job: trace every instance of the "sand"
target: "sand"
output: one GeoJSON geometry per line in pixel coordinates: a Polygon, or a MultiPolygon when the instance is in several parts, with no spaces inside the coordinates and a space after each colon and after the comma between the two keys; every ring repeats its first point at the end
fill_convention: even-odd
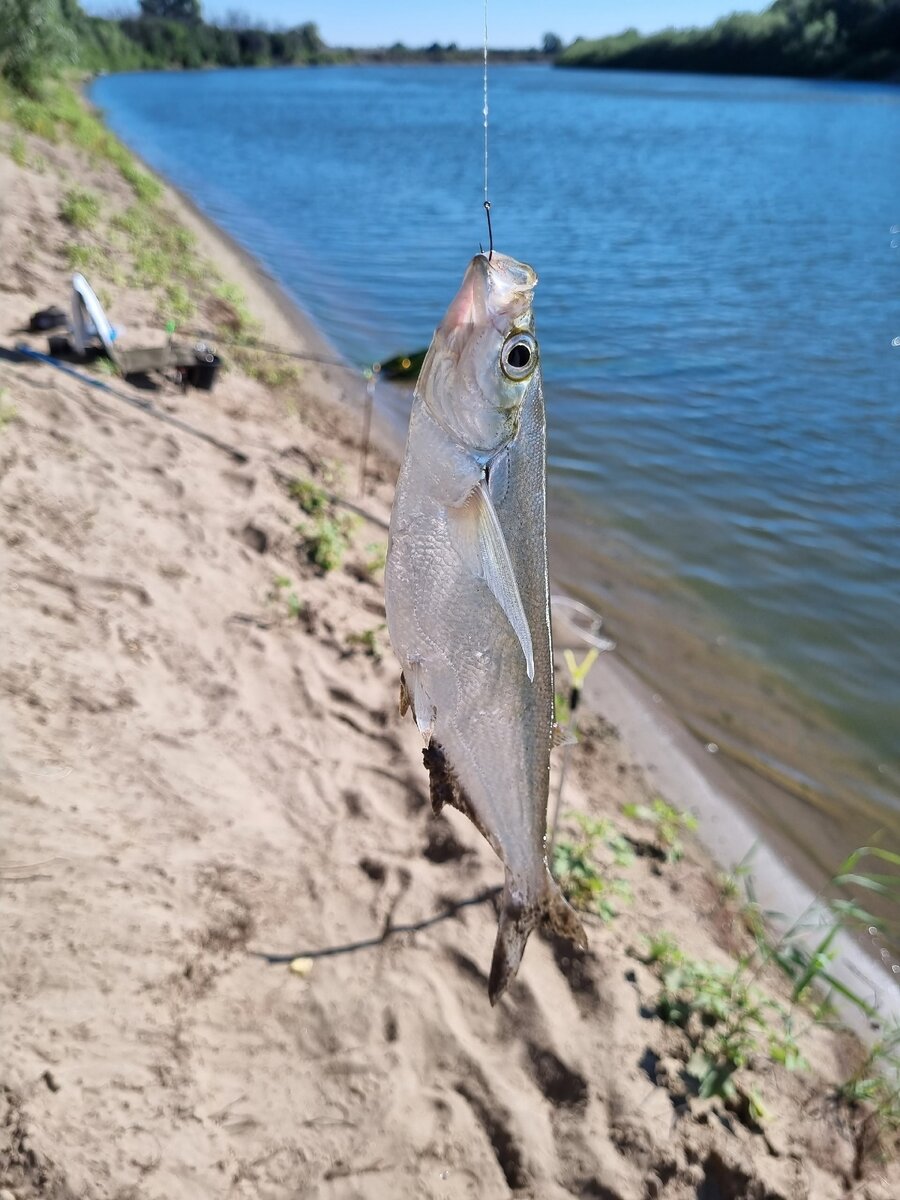
{"type": "MultiPolygon", "coordinates": [[[[128,202],[128,189],[110,168],[29,137],[44,168],[20,167],[0,154],[0,386],[7,419],[0,434],[0,1200],[236,1197],[398,1200],[527,1198],[827,1200],[848,1195],[883,1200],[900,1193],[900,1170],[866,1141],[866,1114],[834,1096],[861,1052],[849,1037],[798,1017],[809,1070],[791,1073],[763,1059],[741,1072],[742,1095],[757,1092],[769,1115],[762,1122],[691,1094],[684,1080],[685,1035],[655,1015],[659,981],[641,957],[647,935],[669,930],[689,954],[725,964],[751,944],[737,905],[723,896],[714,865],[693,842],[681,862],[667,863],[647,826],[622,816],[622,804],[648,801],[656,791],[612,724],[590,717],[571,759],[565,807],[609,817],[639,850],[626,874],[633,898],[610,923],[586,915],[591,948],[585,956],[535,935],[510,994],[492,1010],[485,987],[497,918],[490,902],[470,905],[420,931],[391,933],[498,885],[502,869],[476,831],[459,814],[432,815],[417,730],[397,712],[399,672],[386,641],[380,569],[395,468],[376,456],[344,565],[325,574],[308,561],[289,480],[309,477],[355,502],[361,386],[340,370],[305,366],[298,383],[276,393],[233,368],[210,394],[162,386],[153,404],[242,450],[244,463],[85,384],[7,353],[31,311],[68,297],[59,198],[74,177],[101,192],[109,212],[128,202]]],[[[170,194],[172,213],[196,227],[205,254],[244,289],[268,336],[313,347],[313,335],[226,240],[217,238],[170,194]]],[[[155,297],[124,284],[108,287],[113,318],[133,331],[153,326],[155,297]]],[[[762,969],[759,983],[784,1000],[784,982],[762,969]]]]}

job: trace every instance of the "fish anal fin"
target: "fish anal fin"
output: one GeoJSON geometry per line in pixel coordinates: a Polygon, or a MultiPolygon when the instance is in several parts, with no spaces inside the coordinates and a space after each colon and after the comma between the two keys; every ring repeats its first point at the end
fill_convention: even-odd
{"type": "Polygon", "coordinates": [[[461,559],[475,577],[483,580],[504,612],[521,646],[529,680],[534,679],[534,659],[531,633],[520,595],[506,541],[488,488],[483,480],[474,487],[462,506],[447,508],[451,540],[461,559]]]}
{"type": "Polygon", "coordinates": [[[445,804],[455,807],[455,797],[456,781],[450,769],[441,746],[432,739],[423,751],[423,762],[429,773],[430,797],[433,813],[438,816],[445,804]]]}
{"type": "Polygon", "coordinates": [[[580,919],[565,899],[556,882],[547,871],[541,896],[535,901],[528,901],[514,885],[510,874],[507,870],[501,905],[499,925],[493,956],[489,982],[489,996],[491,1004],[495,1005],[515,977],[519,967],[529,935],[541,923],[583,950],[587,949],[587,937],[580,919]]]}
{"type": "Polygon", "coordinates": [[[432,739],[423,752],[423,760],[430,776],[430,796],[433,810],[436,816],[445,805],[454,808],[471,822],[497,853],[500,853],[496,840],[488,831],[478,815],[454,771],[442,746],[432,739]]]}

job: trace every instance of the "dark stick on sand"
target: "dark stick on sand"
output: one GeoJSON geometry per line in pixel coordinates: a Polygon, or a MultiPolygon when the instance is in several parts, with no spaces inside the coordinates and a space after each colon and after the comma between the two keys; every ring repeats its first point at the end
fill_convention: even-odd
{"type": "Polygon", "coordinates": [[[441,912],[413,923],[395,925],[388,923],[379,936],[351,943],[314,950],[299,950],[284,954],[270,954],[254,951],[254,956],[260,958],[273,965],[289,963],[298,958],[318,959],[340,955],[380,946],[395,934],[417,932],[451,918],[464,908],[481,904],[499,895],[502,889],[496,885],[472,897],[451,903],[441,912]]]}

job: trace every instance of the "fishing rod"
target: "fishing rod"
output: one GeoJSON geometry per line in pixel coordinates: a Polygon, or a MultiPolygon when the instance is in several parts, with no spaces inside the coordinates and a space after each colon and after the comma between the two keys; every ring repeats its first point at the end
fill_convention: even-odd
{"type": "Polygon", "coordinates": [[[234,340],[224,339],[217,332],[184,328],[180,332],[191,337],[203,338],[213,341],[216,345],[242,349],[258,350],[288,358],[320,365],[336,367],[353,374],[367,378],[367,373],[378,374],[382,365],[377,362],[367,366],[357,366],[338,359],[287,349],[256,339],[234,340]]]}
{"type": "Polygon", "coordinates": [[[81,382],[102,391],[151,416],[211,445],[227,454],[239,463],[246,463],[250,460],[247,454],[210,434],[158,408],[149,400],[132,396],[53,357],[34,350],[22,342],[15,345],[16,352],[27,358],[44,363],[81,382]]]}

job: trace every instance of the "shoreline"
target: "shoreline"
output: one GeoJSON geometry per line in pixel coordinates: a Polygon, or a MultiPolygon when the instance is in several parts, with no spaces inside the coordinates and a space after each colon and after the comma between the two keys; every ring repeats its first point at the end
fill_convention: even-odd
{"type": "MultiPolygon", "coordinates": [[[[591,677],[604,718],[584,715],[581,741],[552,757],[554,782],[569,768],[555,871],[582,914],[591,944],[585,951],[534,932],[515,984],[494,1008],[486,997],[502,864],[475,827],[457,812],[433,813],[419,732],[398,710],[399,670],[387,645],[381,574],[393,469],[374,453],[364,506],[354,505],[359,428],[344,400],[346,377],[325,365],[269,380],[255,356],[236,356],[208,393],[156,377],[154,409],[180,416],[179,430],[120,400],[127,383],[102,393],[82,378],[7,352],[0,375],[0,529],[10,568],[0,573],[0,623],[9,633],[0,678],[1,901],[6,920],[0,991],[0,1183],[18,1198],[192,1200],[198,1195],[349,1197],[396,1200],[508,1200],[511,1195],[679,1200],[715,1193],[884,1200],[897,1194],[896,1138],[849,1090],[872,1062],[857,1039],[793,990],[698,839],[675,841],[646,813],[681,754],[678,727],[666,728],[609,655],[591,677]],[[722,989],[724,1012],[683,1025],[667,1011],[668,965],[682,963],[722,989]],[[730,1086],[703,1098],[706,1057],[737,1028],[751,1047],[723,1060],[730,1086]],[[320,520],[344,537],[342,555],[320,562],[320,520]],[[584,856],[599,892],[581,892],[571,857],[584,856]],[[643,722],[660,763],[635,761],[643,722]],[[192,428],[242,450],[240,465],[192,428]],[[375,523],[349,522],[343,505],[375,523]]],[[[9,288],[0,292],[0,322],[7,340],[43,349],[46,335],[20,333],[28,312],[67,295],[73,257],[92,267],[124,339],[161,328],[176,280],[208,328],[227,325],[221,301],[245,284],[269,333],[301,329],[216,229],[204,231],[205,264],[182,233],[173,190],[140,207],[132,174],[71,144],[32,139],[0,162],[0,256],[9,288]],[[74,241],[63,214],[72,187],[97,198],[97,222],[74,241]],[[179,251],[161,282],[141,274],[139,254],[149,238],[158,252],[179,251]]],[[[708,785],[686,772],[688,807],[708,785]]]]}
{"type": "MultiPolygon", "coordinates": [[[[827,877],[816,882],[816,866],[807,855],[800,869],[789,862],[799,848],[766,824],[750,798],[753,791],[767,786],[773,794],[779,789],[751,770],[749,779],[741,779],[735,765],[716,761],[666,702],[654,702],[652,689],[616,650],[602,656],[584,689],[584,705],[593,715],[609,722],[622,732],[628,752],[674,806],[697,814],[701,821],[696,835],[725,873],[752,854],[752,875],[761,907],[783,918],[772,922],[775,930],[788,928],[799,915],[810,909],[816,926],[827,924],[829,916],[817,899],[827,877]],[[599,681],[608,672],[606,688],[599,681]]],[[[165,175],[148,164],[130,143],[125,143],[147,171],[162,182],[180,218],[196,233],[203,253],[218,260],[226,275],[242,287],[252,311],[263,321],[268,341],[290,334],[304,350],[340,360],[344,357],[300,300],[292,296],[255,256],[165,175]]],[[[842,931],[835,942],[846,969],[833,972],[846,986],[858,989],[861,979],[878,999],[874,1005],[900,1020],[900,988],[893,958],[886,959],[877,937],[868,944],[861,938],[842,931]]],[[[396,408],[377,404],[380,389],[394,386],[383,382],[376,388],[371,441],[392,469],[400,469],[405,433],[396,423],[396,408]]],[[[365,381],[356,368],[347,363],[347,380],[357,376],[351,389],[339,380],[334,404],[354,415],[364,401],[365,381]]],[[[841,1014],[859,1036],[871,1035],[870,1023],[850,1005],[841,1014]]],[[[562,670],[560,653],[554,649],[558,680],[562,670]]],[[[102,120],[104,112],[86,96],[87,102],[102,120]]],[[[318,369],[326,378],[337,369],[319,365],[318,369]]],[[[551,591],[558,593],[551,573],[551,591]]]]}
{"type": "MultiPolygon", "coordinates": [[[[132,144],[115,134],[147,173],[160,182],[166,191],[167,199],[182,223],[196,236],[198,245],[205,257],[217,260],[222,266],[224,275],[235,282],[245,294],[249,309],[262,324],[262,340],[276,343],[285,338],[287,350],[311,354],[310,365],[344,397],[334,397],[333,402],[347,409],[365,404],[366,381],[360,369],[346,359],[304,307],[240,241],[211,216],[187,193],[163,173],[149,164],[132,144]]],[[[370,439],[380,454],[399,468],[400,457],[396,449],[396,435],[384,410],[379,410],[376,393],[370,439]]],[[[104,110],[93,101],[87,91],[89,80],[80,89],[84,102],[95,116],[106,125],[104,110]]]]}

